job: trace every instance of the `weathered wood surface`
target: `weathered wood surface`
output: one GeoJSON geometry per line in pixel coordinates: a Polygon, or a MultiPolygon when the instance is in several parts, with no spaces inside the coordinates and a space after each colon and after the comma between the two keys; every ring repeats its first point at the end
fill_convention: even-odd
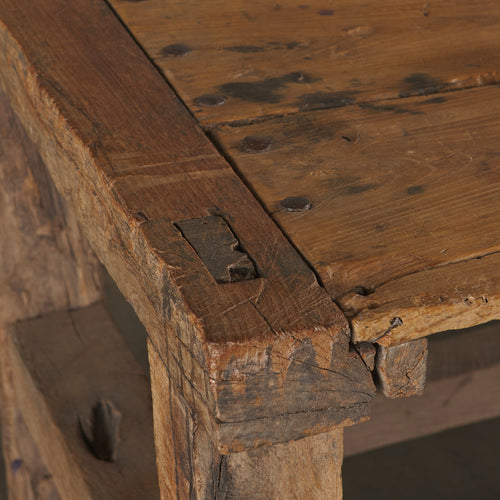
{"type": "MultiPolygon", "coordinates": [[[[9,402],[17,404],[8,411],[19,412],[39,453],[39,459],[49,471],[60,498],[80,500],[87,499],[159,499],[158,481],[155,465],[151,401],[148,378],[140,368],[112,323],[103,306],[99,304],[71,312],[65,311],[20,323],[15,327],[3,329],[0,350],[2,354],[2,387],[14,395],[9,402]],[[100,398],[112,401],[121,414],[120,437],[113,464],[96,458],[85,441],[79,422],[79,416],[88,414],[100,398]]],[[[27,457],[20,449],[20,467],[27,457]]],[[[31,480],[36,481],[38,477],[30,475],[31,480]]]]}
{"type": "Polygon", "coordinates": [[[209,216],[177,222],[176,225],[201,259],[205,266],[218,283],[231,283],[258,278],[254,264],[246,254],[241,249],[238,241],[225,221],[219,216],[209,216]]]}
{"type": "Polygon", "coordinates": [[[485,325],[479,325],[471,329],[442,333],[428,337],[428,358],[427,379],[423,395],[417,398],[400,398],[392,401],[379,393],[370,405],[371,417],[368,422],[344,430],[344,442],[345,456],[366,451],[422,436],[500,416],[500,393],[497,388],[500,377],[500,322],[492,322],[485,325]]]}
{"type": "Polygon", "coordinates": [[[345,456],[360,453],[399,442],[482,421],[500,416],[500,392],[497,387],[500,376],[500,364],[481,370],[476,370],[460,375],[428,382],[423,395],[417,398],[388,399],[379,393],[370,405],[371,419],[365,423],[344,429],[344,446],[345,456]]]}
{"type": "MultiPolygon", "coordinates": [[[[19,408],[12,382],[12,372],[10,359],[4,360],[10,351],[0,352],[0,396],[2,403],[2,419],[1,423],[2,439],[2,448],[7,482],[8,498],[12,500],[62,500],[58,492],[51,473],[42,459],[38,448],[28,430],[19,408]]],[[[0,333],[1,338],[5,333],[0,333]]]]}
{"type": "Polygon", "coordinates": [[[427,345],[427,338],[417,340],[390,347],[386,347],[382,345],[377,346],[376,362],[375,366],[378,385],[382,393],[387,397],[391,399],[414,396],[421,396],[424,392],[424,388],[426,377],[428,350],[427,345]]]}
{"type": "Polygon", "coordinates": [[[255,448],[241,452],[221,455],[213,442],[213,436],[209,436],[185,400],[172,385],[167,371],[153,345],[149,342],[149,356],[151,368],[155,429],[155,441],[162,496],[166,499],[191,499],[196,500],[227,499],[250,500],[322,498],[335,500],[342,498],[342,487],[340,474],[342,461],[342,428],[289,442],[255,448]]]}
{"type": "Polygon", "coordinates": [[[283,499],[300,500],[304,498],[342,500],[341,468],[343,457],[342,428],[330,432],[293,441],[249,450],[224,457],[221,468],[221,476],[219,486],[220,498],[230,500],[252,500],[283,499]]]}
{"type": "Polygon", "coordinates": [[[0,389],[0,409],[3,453],[5,458],[9,497],[13,500],[54,500],[60,498],[50,472],[40,454],[38,447],[27,430],[15,390],[10,348],[6,344],[6,323],[48,313],[61,308],[73,308],[85,306],[99,299],[101,286],[100,265],[79,231],[78,224],[71,210],[57,192],[42,160],[11,108],[5,95],[0,92],[0,211],[3,215],[0,230],[0,368],[2,383],[0,389]]]}
{"type": "Polygon", "coordinates": [[[355,351],[348,349],[348,324],[308,267],[177,100],[162,77],[101,0],[77,0],[68,9],[64,1],[0,1],[0,67],[1,81],[19,116],[35,142],[57,186],[74,208],[85,236],[144,323],[175,384],[209,429],[220,432],[222,449],[231,450],[291,439],[358,421],[366,416],[366,404],[374,395],[370,374],[355,351]],[[222,217],[256,266],[260,279],[218,285],[174,223],[210,215],[222,217]],[[258,436],[253,428],[256,420],[268,431],[258,436]]]}
{"type": "Polygon", "coordinates": [[[392,330],[377,342],[383,345],[395,345],[438,332],[471,327],[475,325],[499,318],[500,294],[500,254],[496,253],[488,256],[448,265],[402,277],[376,288],[373,295],[354,297],[355,301],[351,302],[352,294],[340,300],[341,307],[350,312],[355,303],[355,314],[351,319],[353,337],[358,341],[374,339],[386,331],[395,315],[402,320],[402,324],[392,330]]]}
{"type": "Polygon", "coordinates": [[[363,360],[365,364],[370,371],[373,371],[375,367],[376,349],[376,344],[369,342],[361,342],[356,344],[355,342],[354,347],[358,352],[363,360]]]}
{"type": "Polygon", "coordinates": [[[194,411],[175,387],[168,370],[151,341],[148,341],[148,354],[150,366],[157,468],[159,472],[159,485],[163,500],[170,500],[187,498],[197,500],[217,498],[216,494],[219,480],[221,455],[217,449],[216,436],[210,434],[200,422],[194,411]]]}
{"type": "Polygon", "coordinates": [[[384,339],[385,343],[395,344],[447,329],[466,327],[500,317],[500,256],[500,168],[498,163],[500,127],[497,117],[500,110],[500,95],[496,86],[441,94],[437,97],[416,97],[295,115],[237,128],[226,126],[214,131],[217,140],[276,221],[318,273],[325,287],[351,318],[355,341],[372,340],[387,330],[393,317],[401,317],[403,324],[384,339]],[[268,138],[272,146],[266,151],[251,155],[240,145],[248,136],[268,138]],[[279,203],[289,196],[302,196],[310,201],[311,209],[298,212],[286,210],[279,203]]]}
{"type": "Polygon", "coordinates": [[[149,55],[172,83],[178,93],[203,124],[210,126],[217,122],[252,120],[265,116],[322,108],[336,107],[377,99],[424,94],[498,82],[500,63],[500,4],[488,0],[443,0],[436,2],[413,0],[367,2],[362,0],[338,0],[334,2],[293,0],[279,3],[257,0],[253,2],[220,0],[215,2],[150,0],[138,2],[111,0],[111,4],[149,55]]]}
{"type": "Polygon", "coordinates": [[[427,381],[438,380],[444,378],[448,378],[477,370],[483,370],[500,363],[500,321],[496,321],[477,326],[469,330],[448,332],[438,335],[429,336],[429,347],[427,381]]]}
{"type": "Polygon", "coordinates": [[[76,219],[56,190],[44,164],[9,104],[5,95],[0,92],[0,211],[1,215],[0,234],[0,323],[7,323],[64,308],[84,306],[94,302],[100,298],[100,277],[98,261],[79,231],[76,219]]]}

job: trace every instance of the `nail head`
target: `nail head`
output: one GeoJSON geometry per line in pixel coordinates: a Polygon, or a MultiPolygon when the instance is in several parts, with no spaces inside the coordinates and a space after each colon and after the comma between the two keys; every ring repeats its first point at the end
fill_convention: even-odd
{"type": "Polygon", "coordinates": [[[192,50],[190,47],[184,44],[172,44],[167,46],[166,46],[161,49],[161,55],[167,57],[176,57],[185,55],[191,52],[192,50]]]}
{"type": "Polygon", "coordinates": [[[390,324],[391,328],[395,328],[403,325],[403,322],[401,318],[400,317],[396,317],[392,319],[390,324]]]}
{"type": "Polygon", "coordinates": [[[288,197],[280,201],[280,205],[286,210],[292,212],[301,212],[309,210],[312,206],[309,200],[304,197],[298,196],[296,197],[288,197]]]}
{"type": "Polygon", "coordinates": [[[258,153],[267,151],[271,149],[272,145],[271,139],[269,137],[261,136],[247,136],[241,141],[241,146],[244,151],[252,153],[258,153]]]}

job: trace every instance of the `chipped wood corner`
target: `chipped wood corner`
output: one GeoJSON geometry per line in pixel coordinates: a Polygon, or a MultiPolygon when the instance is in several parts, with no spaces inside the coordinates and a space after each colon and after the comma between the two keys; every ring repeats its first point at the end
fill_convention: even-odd
{"type": "Polygon", "coordinates": [[[422,271],[392,280],[371,290],[366,294],[353,291],[336,300],[339,306],[349,320],[354,342],[375,341],[379,344],[388,347],[406,343],[436,333],[465,328],[497,319],[500,300],[500,254],[496,252],[480,258],[474,258],[422,271]],[[398,318],[402,321],[399,325],[393,321],[398,318]]]}
{"type": "Polygon", "coordinates": [[[378,344],[377,348],[376,363],[376,375],[377,385],[385,396],[391,399],[414,396],[419,396],[423,394],[426,379],[428,351],[428,343],[426,338],[425,338],[394,346],[389,348],[378,344]]]}
{"type": "Polygon", "coordinates": [[[276,310],[271,316],[266,304],[272,299],[272,286],[266,278],[237,283],[213,285],[207,295],[217,295],[219,287],[233,288],[235,298],[243,291],[245,297],[224,310],[224,314],[216,314],[220,304],[212,303],[216,322],[209,321],[188,307],[190,303],[188,289],[162,296],[168,304],[164,309],[167,315],[164,321],[167,342],[189,343],[189,349],[180,348],[181,365],[172,352],[163,350],[156,335],[152,336],[151,349],[158,351],[155,360],[162,359],[180,394],[194,410],[200,423],[213,433],[215,444],[221,453],[237,452],[250,448],[292,440],[361,422],[368,418],[368,404],[376,392],[370,372],[357,352],[350,348],[348,323],[311,274],[308,293],[319,298],[322,311],[318,318],[318,310],[303,298],[300,302],[282,297],[284,310],[290,307],[303,309],[302,322],[295,325],[289,322],[276,310]],[[259,311],[252,324],[244,319],[248,306],[252,313],[259,311]],[[233,328],[232,338],[226,333],[222,335],[221,326],[227,322],[233,328]],[[243,318],[245,335],[240,337],[234,329],[239,327],[243,318]]]}

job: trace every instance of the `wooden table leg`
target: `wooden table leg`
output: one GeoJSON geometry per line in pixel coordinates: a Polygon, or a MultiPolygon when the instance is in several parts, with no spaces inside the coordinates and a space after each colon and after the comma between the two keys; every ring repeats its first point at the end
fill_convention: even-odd
{"type": "Polygon", "coordinates": [[[272,499],[342,499],[341,469],[343,454],[342,428],[292,441],[254,448],[236,453],[223,454],[218,451],[217,445],[184,399],[172,384],[164,364],[150,341],[148,345],[151,370],[156,451],[161,493],[163,500],[184,499],[206,500],[211,499],[267,500],[272,499]]]}

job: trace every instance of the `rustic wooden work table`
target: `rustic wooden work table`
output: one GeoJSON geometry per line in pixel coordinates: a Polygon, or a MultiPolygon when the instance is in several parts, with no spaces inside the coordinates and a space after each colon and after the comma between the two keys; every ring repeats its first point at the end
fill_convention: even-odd
{"type": "MultiPolygon", "coordinates": [[[[423,393],[429,334],[481,324],[500,317],[500,3],[483,0],[286,1],[84,0],[0,0],[0,195],[1,223],[0,309],[3,440],[11,498],[112,499],[200,499],[341,498],[342,428],[368,420],[376,386],[390,399],[423,393]],[[103,308],[100,260],[147,329],[151,381],[144,375],[103,308]]],[[[499,343],[492,337],[488,358],[489,402],[498,410],[499,343]]]]}

